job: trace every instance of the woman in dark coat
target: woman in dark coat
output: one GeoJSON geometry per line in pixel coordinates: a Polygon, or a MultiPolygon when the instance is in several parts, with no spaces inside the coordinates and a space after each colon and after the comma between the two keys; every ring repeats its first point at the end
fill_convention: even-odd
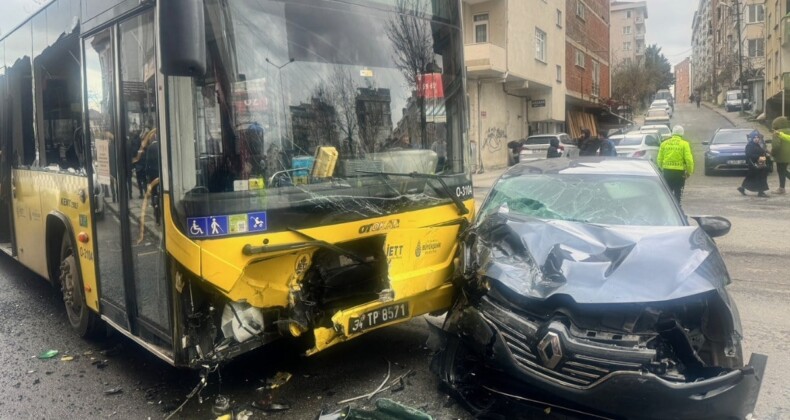
{"type": "Polygon", "coordinates": [[[748,168],[746,177],[738,190],[742,195],[746,195],[745,190],[757,192],[759,197],[769,197],[765,193],[769,188],[767,183],[767,179],[769,171],[767,164],[767,153],[762,143],[762,136],[756,130],[747,135],[749,141],[745,149],[746,160],[748,168]]]}
{"type": "Polygon", "coordinates": [[[562,157],[564,148],[560,144],[559,138],[554,137],[550,139],[550,145],[547,151],[547,158],[557,158],[562,157]]]}

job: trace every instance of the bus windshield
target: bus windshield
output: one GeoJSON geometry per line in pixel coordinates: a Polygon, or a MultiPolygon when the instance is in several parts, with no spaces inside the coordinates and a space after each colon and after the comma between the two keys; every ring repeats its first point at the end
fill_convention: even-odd
{"type": "Polygon", "coordinates": [[[267,231],[362,219],[407,210],[450,203],[450,196],[470,183],[465,164],[469,155],[463,139],[465,105],[462,71],[462,42],[458,12],[453,0],[357,0],[345,2],[318,0],[291,2],[272,0],[206,0],[207,75],[199,78],[170,77],[173,194],[177,211],[187,218],[268,212],[267,231]],[[400,176],[415,173],[441,175],[450,189],[430,177],[400,176]]]}

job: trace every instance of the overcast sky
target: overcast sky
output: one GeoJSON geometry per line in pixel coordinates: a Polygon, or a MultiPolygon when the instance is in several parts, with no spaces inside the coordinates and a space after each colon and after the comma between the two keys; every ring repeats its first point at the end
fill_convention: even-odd
{"type": "MultiPolygon", "coordinates": [[[[663,52],[673,66],[691,54],[691,27],[693,14],[697,7],[699,0],[647,0],[648,12],[646,41],[649,45],[654,43],[660,45],[663,52]]],[[[41,2],[45,4],[46,0],[0,0],[0,33],[4,34],[13,28],[28,16],[38,9],[41,2]]],[[[536,1],[534,0],[520,0],[524,1],[536,1]]],[[[550,0],[554,1],[566,1],[564,0],[550,0]]]]}

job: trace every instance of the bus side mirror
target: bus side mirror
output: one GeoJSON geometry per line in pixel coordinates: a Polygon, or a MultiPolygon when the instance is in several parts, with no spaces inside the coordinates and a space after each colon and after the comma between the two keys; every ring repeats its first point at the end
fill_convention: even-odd
{"type": "Polygon", "coordinates": [[[162,29],[160,40],[160,70],[164,75],[171,76],[200,77],[206,73],[206,46],[204,5],[203,0],[160,0],[159,25],[162,29]]]}

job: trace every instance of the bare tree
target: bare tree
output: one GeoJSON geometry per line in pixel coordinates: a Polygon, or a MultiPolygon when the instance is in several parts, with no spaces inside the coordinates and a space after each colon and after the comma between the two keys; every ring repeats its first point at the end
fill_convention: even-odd
{"type": "Polygon", "coordinates": [[[336,67],[328,83],[331,97],[330,101],[334,104],[338,117],[338,128],[342,133],[351,156],[357,156],[359,152],[355,144],[354,135],[358,127],[358,120],[355,105],[356,93],[358,86],[349,70],[342,67],[336,67]]]}
{"type": "MultiPolygon", "coordinates": [[[[385,26],[385,32],[394,48],[394,63],[401,71],[409,84],[413,89],[417,89],[421,76],[433,61],[433,35],[427,8],[428,3],[417,0],[397,0],[396,5],[398,12],[385,26]]],[[[421,111],[420,122],[422,147],[427,147],[425,104],[424,98],[418,97],[418,104],[421,111]]]]}

